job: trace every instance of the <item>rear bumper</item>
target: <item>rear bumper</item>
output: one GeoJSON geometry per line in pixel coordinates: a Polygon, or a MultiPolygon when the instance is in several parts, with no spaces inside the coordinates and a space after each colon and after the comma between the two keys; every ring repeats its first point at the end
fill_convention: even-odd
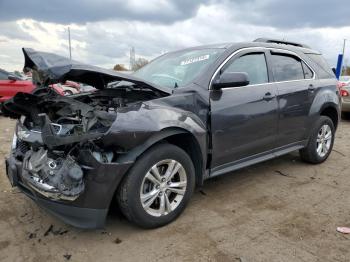
{"type": "Polygon", "coordinates": [[[348,100],[342,99],[342,109],[341,107],[342,112],[350,112],[350,100],[348,100]]]}
{"type": "Polygon", "coordinates": [[[22,176],[22,162],[18,160],[12,155],[5,160],[6,168],[6,174],[13,187],[17,187],[21,191],[49,213],[60,219],[66,223],[79,228],[90,229],[101,228],[104,226],[109,207],[110,202],[121,179],[128,168],[128,165],[121,164],[117,169],[115,165],[108,165],[109,168],[102,164],[102,167],[93,167],[86,172],[86,189],[83,194],[79,196],[79,198],[73,201],[55,200],[48,198],[39,193],[30,186],[22,176]],[[95,176],[97,181],[91,177],[95,176]],[[101,179],[101,172],[103,172],[101,179]]]}

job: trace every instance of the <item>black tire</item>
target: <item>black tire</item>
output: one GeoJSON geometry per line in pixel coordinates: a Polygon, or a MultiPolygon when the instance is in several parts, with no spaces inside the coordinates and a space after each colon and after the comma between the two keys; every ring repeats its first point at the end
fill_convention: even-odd
{"type": "Polygon", "coordinates": [[[127,219],[141,227],[146,228],[154,228],[163,226],[173,221],[182,213],[189,201],[194,190],[195,184],[195,170],[191,159],[185,151],[178,147],[171,144],[164,143],[156,145],[145,152],[135,163],[129,171],[127,175],[123,180],[118,190],[117,199],[120,209],[127,219]],[[148,171],[156,164],[163,160],[167,160],[169,159],[174,160],[181,164],[185,173],[187,181],[187,185],[181,200],[175,209],[168,213],[158,217],[149,214],[144,208],[141,202],[140,194],[144,179],[148,171]]]}
{"type": "Polygon", "coordinates": [[[313,129],[311,132],[311,135],[307,146],[299,151],[300,153],[301,159],[306,162],[314,164],[318,164],[324,162],[329,156],[332,150],[334,142],[335,134],[335,129],[334,125],[332,121],[329,117],[325,116],[320,116],[313,129]],[[319,132],[321,132],[321,128],[325,125],[328,125],[330,128],[332,136],[330,143],[330,146],[328,152],[323,156],[320,155],[317,151],[317,140],[319,132]]]}

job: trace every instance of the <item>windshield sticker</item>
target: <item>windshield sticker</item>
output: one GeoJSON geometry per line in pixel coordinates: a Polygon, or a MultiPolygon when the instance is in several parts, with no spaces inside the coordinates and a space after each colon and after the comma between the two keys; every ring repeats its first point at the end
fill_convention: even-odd
{"type": "Polygon", "coordinates": [[[180,65],[181,63],[181,67],[182,66],[198,62],[206,60],[208,60],[210,56],[208,53],[207,55],[203,55],[198,57],[188,59],[184,61],[181,61],[180,65]]]}

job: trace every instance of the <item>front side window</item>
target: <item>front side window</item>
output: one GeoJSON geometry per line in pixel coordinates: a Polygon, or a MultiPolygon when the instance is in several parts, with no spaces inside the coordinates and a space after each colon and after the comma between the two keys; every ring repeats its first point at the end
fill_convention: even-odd
{"type": "Polygon", "coordinates": [[[265,56],[264,53],[250,53],[237,58],[229,65],[224,69],[224,72],[244,72],[248,74],[248,78],[251,85],[256,84],[261,84],[269,82],[268,77],[268,73],[267,69],[265,56]]]}
{"type": "Polygon", "coordinates": [[[276,82],[287,81],[297,80],[304,79],[304,73],[301,61],[298,57],[292,55],[286,54],[272,54],[272,66],[274,78],[276,82]]]}

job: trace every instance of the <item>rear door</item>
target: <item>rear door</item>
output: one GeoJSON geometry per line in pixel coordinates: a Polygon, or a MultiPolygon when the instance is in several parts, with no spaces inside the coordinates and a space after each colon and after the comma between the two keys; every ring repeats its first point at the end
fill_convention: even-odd
{"type": "Polygon", "coordinates": [[[315,75],[313,71],[300,57],[293,53],[281,51],[271,51],[268,57],[271,65],[274,79],[277,85],[278,92],[277,99],[279,108],[278,127],[277,147],[282,147],[298,143],[306,139],[308,117],[311,105],[314,97],[317,84],[315,81],[315,75]]]}
{"type": "Polygon", "coordinates": [[[274,148],[277,129],[277,101],[276,97],[277,91],[275,85],[269,82],[270,75],[267,66],[265,49],[258,49],[253,52],[249,51],[241,52],[231,58],[222,68],[214,78],[214,82],[223,72],[247,72],[250,82],[249,86],[234,87],[230,87],[219,90],[212,90],[210,95],[211,111],[212,146],[213,150],[212,155],[212,167],[214,172],[225,168],[233,164],[244,160],[250,157],[253,158],[274,148]]]}

